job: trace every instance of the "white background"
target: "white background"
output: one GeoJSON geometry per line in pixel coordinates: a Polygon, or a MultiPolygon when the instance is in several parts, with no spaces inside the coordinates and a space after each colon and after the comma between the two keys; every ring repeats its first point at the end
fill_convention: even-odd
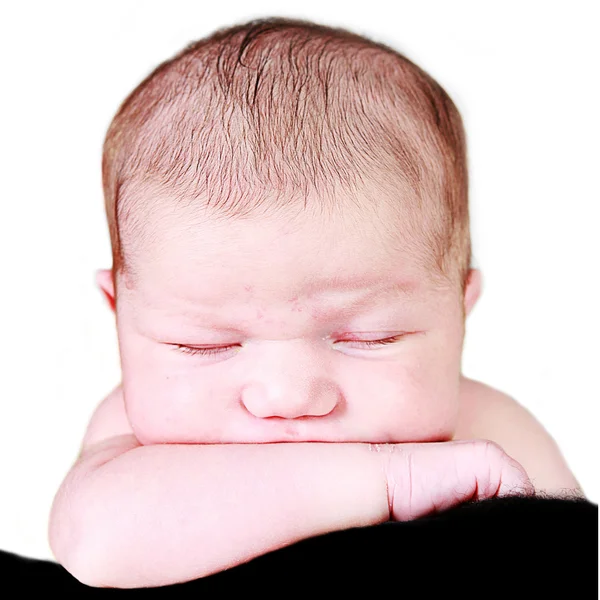
{"type": "Polygon", "coordinates": [[[299,0],[268,2],[135,1],[4,3],[0,20],[1,215],[0,376],[0,549],[28,556],[51,558],[45,532],[52,497],[75,457],[92,409],[120,379],[113,317],[94,283],[94,270],[112,264],[101,190],[100,166],[102,138],[118,105],[151,69],[189,43],[221,27],[253,18],[275,15],[301,17],[352,30],[391,45],[416,62],[443,85],[463,113],[469,143],[472,225],[475,259],[484,276],[484,292],[469,321],[464,358],[464,373],[505,391],[525,405],[554,436],[589,498],[597,503],[600,493],[596,464],[599,390],[598,245],[599,48],[593,2],[506,1],[498,2],[373,1],[357,4],[299,0]]]}

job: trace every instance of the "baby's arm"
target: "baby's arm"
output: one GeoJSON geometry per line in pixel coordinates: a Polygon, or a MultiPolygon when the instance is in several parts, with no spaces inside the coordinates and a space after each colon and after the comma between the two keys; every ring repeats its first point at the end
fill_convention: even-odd
{"type": "Polygon", "coordinates": [[[384,522],[390,517],[382,455],[369,450],[369,444],[329,444],[163,445],[141,446],[121,417],[101,405],[90,424],[81,455],[58,491],[52,509],[49,529],[50,543],[57,560],[76,577],[88,585],[115,587],[159,586],[190,580],[223,570],[296,541],[331,531],[384,522]],[[103,440],[99,438],[111,428],[118,434],[103,440]]]}
{"type": "Polygon", "coordinates": [[[51,547],[58,561],[84,583],[95,586],[126,587],[160,586],[190,580],[226,569],[286,545],[327,532],[380,523],[389,519],[408,520],[456,505],[468,499],[481,499],[515,493],[531,493],[531,486],[522,467],[502,451],[499,446],[484,441],[402,444],[318,443],[141,446],[130,428],[119,388],[96,410],[85,437],[81,455],[61,486],[52,507],[49,530],[51,547]]]}

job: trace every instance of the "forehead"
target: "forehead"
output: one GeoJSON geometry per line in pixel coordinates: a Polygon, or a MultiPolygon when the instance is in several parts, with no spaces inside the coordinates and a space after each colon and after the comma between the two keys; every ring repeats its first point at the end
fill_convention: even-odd
{"type": "Polygon", "coordinates": [[[284,217],[225,221],[207,217],[188,217],[180,213],[149,216],[147,226],[150,233],[143,244],[138,244],[134,257],[135,291],[140,298],[173,297],[190,298],[209,306],[221,306],[224,298],[254,298],[260,300],[287,300],[334,295],[342,296],[354,292],[366,292],[393,287],[403,294],[415,292],[426,283],[427,272],[418,265],[414,255],[414,244],[397,229],[393,241],[378,218],[370,218],[356,213],[317,218],[304,214],[284,217]]]}
{"type": "Polygon", "coordinates": [[[337,197],[334,211],[322,210],[322,199],[305,198],[304,210],[298,203],[281,207],[265,216],[254,215],[244,218],[226,218],[197,202],[175,203],[165,194],[157,194],[143,216],[142,225],[130,239],[132,252],[125,251],[133,278],[128,288],[120,287],[119,296],[128,296],[133,308],[149,319],[165,315],[177,319],[188,314],[191,322],[209,321],[225,328],[237,321],[251,322],[262,315],[269,320],[288,319],[291,310],[332,321],[345,318],[346,306],[351,314],[399,299],[421,303],[423,313],[426,296],[429,306],[434,306],[444,294],[450,297],[451,293],[431,268],[430,254],[418,219],[408,213],[411,203],[408,199],[401,210],[389,201],[390,196],[367,184],[358,193],[337,197]]]}

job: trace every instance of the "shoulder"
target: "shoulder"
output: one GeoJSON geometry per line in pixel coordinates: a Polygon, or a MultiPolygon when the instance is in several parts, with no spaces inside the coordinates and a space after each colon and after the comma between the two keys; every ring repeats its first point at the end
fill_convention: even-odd
{"type": "Polygon", "coordinates": [[[541,426],[529,411],[510,396],[481,382],[461,376],[460,387],[460,412],[459,425],[456,438],[465,439],[475,433],[480,433],[484,430],[489,433],[494,432],[499,433],[504,431],[507,425],[506,420],[518,421],[521,425],[525,422],[537,429],[537,425],[541,426]]]}
{"type": "Polygon", "coordinates": [[[511,397],[504,393],[480,382],[461,376],[460,407],[460,415],[458,427],[454,439],[488,439],[500,445],[508,455],[517,460],[526,470],[537,491],[543,491],[553,495],[580,493],[580,487],[570,470],[556,442],[536,418],[524,407],[511,397]]]}

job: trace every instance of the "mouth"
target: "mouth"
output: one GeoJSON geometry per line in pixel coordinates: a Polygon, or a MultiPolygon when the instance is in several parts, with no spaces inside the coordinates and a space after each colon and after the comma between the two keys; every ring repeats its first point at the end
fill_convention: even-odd
{"type": "Polygon", "coordinates": [[[277,416],[267,417],[247,417],[231,423],[227,429],[221,432],[221,443],[240,443],[257,444],[293,442],[298,443],[334,443],[351,442],[353,438],[361,436],[352,435],[340,418],[325,418],[317,416],[303,416],[292,419],[277,416]],[[225,436],[228,441],[223,441],[225,436]]]}
{"type": "Polygon", "coordinates": [[[318,418],[312,417],[301,417],[294,419],[288,419],[280,417],[270,417],[266,418],[255,418],[250,422],[238,423],[233,431],[229,431],[227,436],[231,439],[231,443],[256,443],[260,444],[293,442],[297,443],[310,442],[329,442],[338,441],[339,436],[333,435],[332,426],[324,427],[325,423],[318,423],[318,418]]]}
{"type": "Polygon", "coordinates": [[[310,435],[311,428],[314,432],[315,423],[310,423],[311,417],[301,417],[291,420],[278,417],[269,417],[268,419],[264,419],[261,428],[269,437],[281,438],[281,441],[307,441],[307,438],[315,437],[310,435]]]}

